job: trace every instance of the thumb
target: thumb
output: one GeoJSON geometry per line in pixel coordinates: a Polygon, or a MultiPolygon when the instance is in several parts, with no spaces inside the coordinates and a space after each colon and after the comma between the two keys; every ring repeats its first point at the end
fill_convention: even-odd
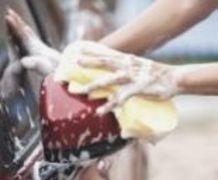
{"type": "Polygon", "coordinates": [[[42,76],[46,76],[54,71],[57,65],[54,64],[56,63],[52,63],[52,61],[46,57],[42,56],[32,56],[28,57],[25,57],[21,59],[21,63],[23,67],[29,70],[35,71],[38,74],[42,76]]]}

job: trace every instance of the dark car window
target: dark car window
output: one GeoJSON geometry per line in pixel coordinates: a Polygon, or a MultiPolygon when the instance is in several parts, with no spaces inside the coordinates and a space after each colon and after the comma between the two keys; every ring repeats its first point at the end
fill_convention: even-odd
{"type": "MultiPolygon", "coordinates": [[[[0,169],[7,169],[10,171],[15,171],[20,167],[21,167],[25,159],[32,151],[39,142],[40,141],[39,134],[39,129],[38,122],[39,116],[38,109],[37,96],[40,83],[40,79],[33,74],[27,72],[23,72],[18,79],[20,80],[19,85],[13,95],[6,99],[0,96],[0,140],[1,144],[0,149],[0,169]]],[[[1,82],[4,77],[2,76],[6,68],[13,62],[18,60],[22,56],[16,43],[11,36],[11,35],[7,30],[4,20],[5,8],[9,6],[16,10],[31,26],[32,28],[36,30],[34,22],[28,7],[25,1],[1,0],[0,3],[0,69],[1,82]]]]}

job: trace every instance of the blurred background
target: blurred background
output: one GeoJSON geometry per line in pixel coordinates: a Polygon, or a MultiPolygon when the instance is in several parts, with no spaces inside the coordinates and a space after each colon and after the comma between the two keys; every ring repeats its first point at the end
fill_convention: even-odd
{"type": "MultiPolygon", "coordinates": [[[[148,180],[218,180],[218,97],[194,96],[181,96],[174,99],[179,114],[180,120],[178,128],[171,134],[163,140],[154,146],[146,146],[148,149],[148,180]]],[[[44,22],[45,26],[37,29],[39,29],[42,39],[52,46],[61,50],[69,43],[79,39],[88,39],[97,40],[128,22],[134,18],[154,2],[151,0],[59,0],[39,0],[34,2],[35,9],[40,9],[35,16],[38,22],[44,22]]],[[[218,12],[214,12],[210,17],[183,34],[166,44],[162,47],[149,54],[145,54],[146,57],[151,57],[156,60],[174,64],[200,63],[218,61],[218,12]]],[[[3,29],[0,29],[0,53],[3,60],[5,55],[5,49],[3,29]]],[[[23,5],[14,2],[18,8],[23,5]]],[[[1,17],[0,21],[1,25],[3,20],[1,17]]],[[[1,0],[0,4],[4,2],[1,0]]]]}

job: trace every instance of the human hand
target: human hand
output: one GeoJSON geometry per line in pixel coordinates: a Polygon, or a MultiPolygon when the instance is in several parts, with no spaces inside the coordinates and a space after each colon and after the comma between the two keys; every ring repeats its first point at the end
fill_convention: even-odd
{"type": "Polygon", "coordinates": [[[106,113],[110,111],[114,108],[123,104],[127,100],[133,96],[142,96],[150,99],[151,98],[166,99],[171,97],[180,92],[177,83],[176,67],[164,64],[158,63],[148,59],[138,57],[133,55],[120,53],[119,55],[115,56],[81,56],[79,60],[78,59],[78,64],[86,68],[102,68],[114,72],[110,75],[104,76],[85,86],[79,89],[74,89],[73,91],[74,93],[83,94],[89,93],[97,89],[102,88],[113,85],[119,85],[120,87],[119,91],[113,95],[106,104],[101,107],[96,112],[101,115],[106,113]]]}
{"type": "Polygon", "coordinates": [[[24,68],[33,70],[37,72],[39,74],[45,76],[50,73],[56,68],[61,57],[61,54],[57,51],[55,49],[51,48],[41,41],[37,35],[31,28],[31,27],[27,25],[17,13],[11,9],[8,9],[7,12],[5,19],[9,30],[15,37],[26,51],[27,51],[28,55],[20,60],[20,61],[24,68]]]}
{"type": "Polygon", "coordinates": [[[22,80],[21,75],[24,69],[26,69],[34,71],[38,74],[44,77],[54,71],[57,66],[61,56],[59,52],[49,47],[39,39],[39,38],[35,33],[22,19],[18,14],[11,9],[8,9],[5,18],[7,27],[12,36],[16,39],[19,45],[24,48],[28,56],[24,57],[20,60],[15,57],[8,62],[8,64],[1,77],[0,84],[0,92],[1,96],[7,99],[11,97],[19,88],[22,80]]]}

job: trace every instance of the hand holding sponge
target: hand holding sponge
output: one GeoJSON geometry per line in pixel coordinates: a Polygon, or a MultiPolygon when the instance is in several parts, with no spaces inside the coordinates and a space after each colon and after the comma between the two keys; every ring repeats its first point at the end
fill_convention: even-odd
{"type": "MultiPolygon", "coordinates": [[[[129,99],[120,107],[115,108],[113,111],[120,125],[121,129],[121,136],[124,138],[142,138],[152,142],[156,142],[159,139],[163,137],[170,132],[177,126],[178,120],[176,111],[173,104],[170,100],[149,100],[144,97],[136,96],[129,99]]],[[[72,89],[79,88],[103,76],[114,73],[105,69],[85,68],[78,65],[77,60],[82,56],[112,56],[110,55],[118,56],[122,55],[122,53],[111,49],[97,43],[86,41],[81,41],[71,44],[64,50],[62,59],[54,75],[55,80],[59,81],[63,81],[68,83],[68,89],[70,93],[72,89]]],[[[120,87],[118,86],[111,86],[91,92],[89,95],[90,98],[97,99],[104,98],[108,98],[118,91],[120,87]]]]}

